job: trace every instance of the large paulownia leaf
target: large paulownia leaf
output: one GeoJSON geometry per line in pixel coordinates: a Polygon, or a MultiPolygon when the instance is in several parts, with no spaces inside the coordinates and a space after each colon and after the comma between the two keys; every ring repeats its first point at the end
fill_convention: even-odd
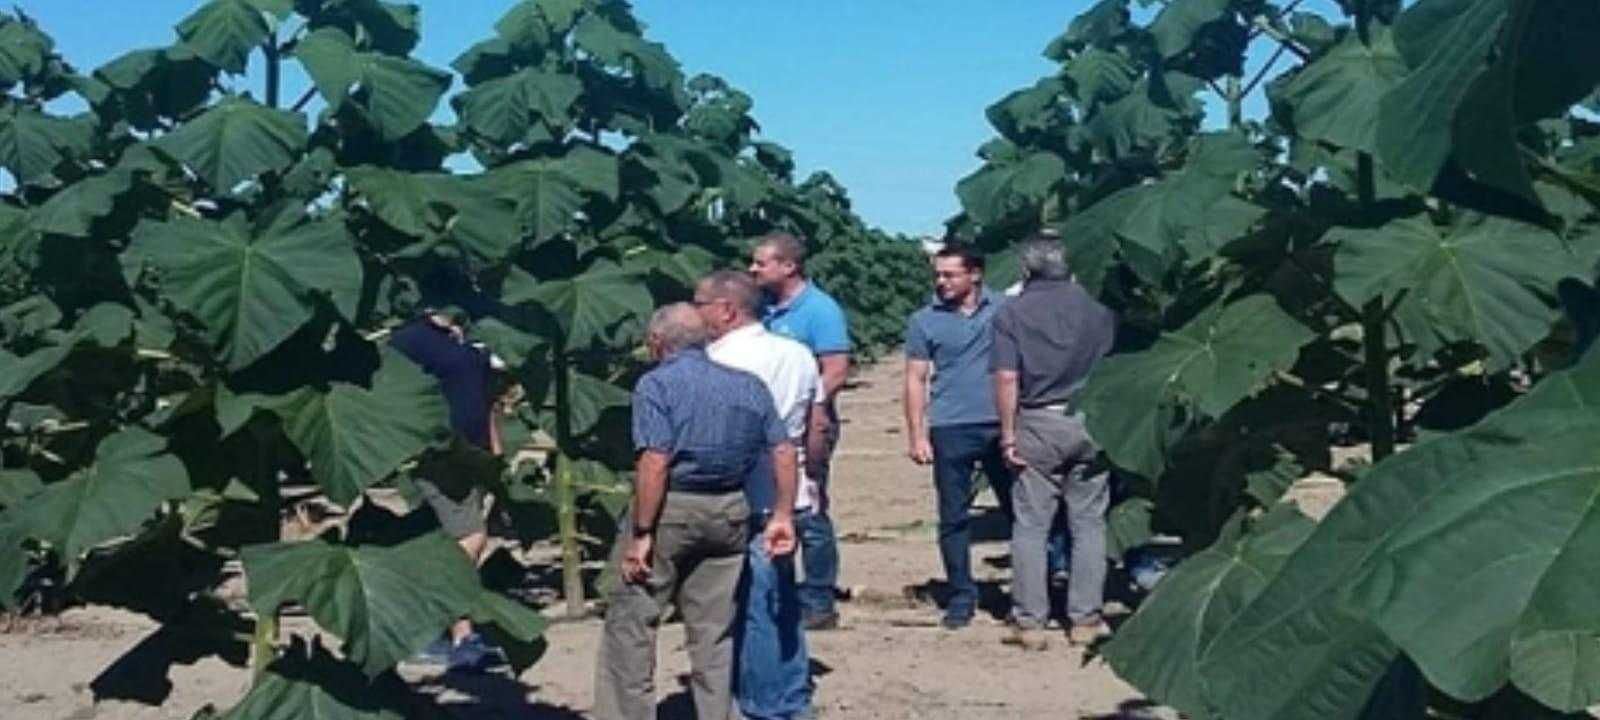
{"type": "Polygon", "coordinates": [[[498,168],[485,179],[503,197],[517,204],[516,213],[525,235],[534,245],[553,238],[573,228],[580,212],[591,197],[617,198],[620,191],[619,168],[614,156],[585,147],[579,147],[560,158],[522,161],[498,168]]]}
{"type": "Polygon", "coordinates": [[[63,188],[35,210],[31,218],[31,225],[40,232],[89,239],[95,221],[112,214],[119,199],[134,188],[135,172],[128,168],[119,167],[103,174],[84,178],[63,188]]]}
{"type": "Polygon", "coordinates": [[[216,192],[227,193],[243,182],[264,173],[282,171],[290,166],[307,143],[307,135],[304,117],[296,113],[268,108],[246,99],[230,98],[219,103],[200,116],[155,141],[155,146],[188,166],[216,192]]]}
{"type": "Polygon", "coordinates": [[[32,22],[0,16],[0,89],[7,89],[42,72],[45,68],[54,46],[53,40],[38,29],[32,22]]]}
{"type": "Polygon", "coordinates": [[[1335,229],[1326,237],[1336,244],[1334,288],[1346,301],[1358,307],[1375,298],[1402,303],[1395,314],[1406,339],[1430,354],[1451,343],[1472,342],[1484,345],[1495,368],[1507,366],[1548,333],[1559,313],[1553,299],[1553,290],[1561,279],[1586,272],[1555,235],[1540,227],[1506,219],[1489,217],[1469,218],[1450,228],[1438,228],[1424,215],[1416,215],[1370,229],[1335,229]]]}
{"type": "Polygon", "coordinates": [[[1199,658],[1219,630],[1259,593],[1287,559],[1310,534],[1316,525],[1291,505],[1280,505],[1244,533],[1238,518],[1213,546],[1187,559],[1166,575],[1102,651],[1116,673],[1154,700],[1194,718],[1214,718],[1198,669],[1199,658]]]}
{"type": "Polygon", "coordinates": [[[1131,61],[1118,51],[1089,48],[1078,54],[1065,64],[1064,73],[1074,82],[1074,95],[1085,108],[1092,108],[1100,103],[1113,101],[1131,92],[1136,80],[1136,70],[1131,61]]]}
{"type": "Polygon", "coordinates": [[[242,369],[274,349],[314,316],[319,299],[326,298],[347,317],[353,316],[362,284],[362,268],[344,224],[333,220],[296,221],[291,212],[264,229],[248,227],[240,214],[220,223],[184,217],[163,223],[142,223],[134,234],[133,248],[160,272],[162,296],[200,321],[208,337],[230,369],[242,369]]]}
{"type": "Polygon", "coordinates": [[[564,348],[574,350],[590,347],[611,337],[621,326],[642,321],[651,310],[653,304],[648,290],[637,275],[624,269],[609,261],[598,261],[582,273],[570,278],[537,280],[523,273],[515,273],[505,282],[504,301],[514,304],[535,304],[555,318],[561,332],[564,348]]]}
{"type": "Polygon", "coordinates": [[[1380,102],[1385,93],[1399,83],[1409,70],[1395,45],[1390,29],[1376,26],[1369,33],[1370,43],[1363,43],[1358,33],[1347,33],[1343,41],[1302,69],[1275,95],[1291,109],[1291,122],[1298,137],[1368,152],[1375,152],[1380,102]]]}
{"type": "Polygon", "coordinates": [[[1233,0],[1173,0],[1164,7],[1149,27],[1149,31],[1154,40],[1157,52],[1164,58],[1172,58],[1187,51],[1203,27],[1226,16],[1230,10],[1233,0]]]}
{"type": "MultiPolygon", "coordinates": [[[[90,309],[75,322],[71,330],[53,337],[44,345],[23,356],[18,356],[0,347],[0,400],[9,400],[25,393],[35,382],[60,366],[82,342],[91,341],[103,348],[112,348],[120,345],[132,335],[134,327],[132,312],[123,306],[111,303],[102,303],[90,309]]],[[[57,311],[46,316],[55,315],[47,321],[51,326],[60,319],[57,311]]]]}
{"type": "Polygon", "coordinates": [[[1049,152],[1036,152],[1014,163],[989,164],[958,182],[956,192],[963,208],[972,219],[981,225],[998,225],[1020,213],[1036,208],[1043,203],[1065,177],[1066,167],[1060,156],[1049,152]]]}
{"type": "Polygon", "coordinates": [[[297,602],[305,607],[320,627],[344,641],[344,653],[370,677],[382,673],[427,645],[455,620],[465,615],[477,605],[482,590],[475,570],[457,543],[442,533],[432,532],[394,546],[345,546],[318,540],[250,546],[241,551],[252,608],[265,617],[286,603],[297,602]]]}
{"type": "Polygon", "coordinates": [[[1573,713],[1600,703],[1600,606],[1594,602],[1594,584],[1600,561],[1600,457],[1593,439],[1600,433],[1600,355],[1591,352],[1578,366],[1540,382],[1531,393],[1468,430],[1429,441],[1377,465],[1360,480],[1345,503],[1351,510],[1326,521],[1339,538],[1363,538],[1359,556],[1366,579],[1359,595],[1366,613],[1416,662],[1431,683],[1460,700],[1475,701],[1491,696],[1508,682],[1548,706],[1573,713]]]}
{"type": "Polygon", "coordinates": [[[367,487],[393,474],[405,462],[448,438],[448,410],[436,380],[393,350],[384,348],[378,372],[374,373],[369,387],[337,381],[324,391],[307,387],[279,398],[253,398],[249,400],[274,411],[282,420],[285,434],[311,464],[311,473],[331,501],[347,506],[367,487]]]}
{"type": "Polygon", "coordinates": [[[519,674],[542,656],[546,645],[542,639],[548,621],[538,611],[495,591],[485,589],[480,592],[479,599],[469,615],[478,631],[486,635],[491,643],[505,651],[514,672],[519,674]]]}
{"type": "Polygon", "coordinates": [[[135,534],[164,503],[184,497],[190,492],[189,478],[181,460],[166,452],[166,440],[138,427],[128,427],[105,438],[96,449],[92,462],[61,482],[53,483],[0,514],[0,525],[11,525],[18,534],[48,543],[65,562],[74,567],[83,553],[107,541],[135,534]]]}
{"type": "Polygon", "coordinates": [[[1174,424],[1189,412],[1216,418],[1241,400],[1254,394],[1273,373],[1292,367],[1301,349],[1315,334],[1282,310],[1271,296],[1255,295],[1209,308],[1179,330],[1165,333],[1149,348],[1139,352],[1113,356],[1099,362],[1075,400],[1086,414],[1089,431],[1116,465],[1155,479],[1167,466],[1167,452],[1174,438],[1174,424]]]}
{"type": "Polygon", "coordinates": [[[352,189],[367,202],[373,213],[395,230],[418,238],[449,237],[478,257],[491,262],[502,260],[520,244],[520,236],[513,211],[514,205],[483,179],[440,174],[410,173],[375,167],[361,167],[347,170],[346,177],[352,189]]]}
{"type": "Polygon", "coordinates": [[[1600,78],[1600,46],[1594,42],[1593,28],[1600,24],[1600,7],[1592,2],[1551,3],[1534,0],[1424,0],[1408,7],[1395,24],[1396,41],[1413,72],[1381,100],[1377,150],[1394,177],[1419,189],[1430,189],[1443,168],[1452,161],[1472,179],[1535,204],[1539,203],[1517,136],[1519,128],[1535,120],[1562,115],[1591,92],[1600,78]]]}
{"type": "Polygon", "coordinates": [[[202,58],[231,73],[240,74],[245,71],[248,55],[269,36],[270,31],[263,13],[246,0],[210,0],[178,24],[176,30],[180,38],[202,58]]]}
{"type": "Polygon", "coordinates": [[[1014,91],[989,107],[985,114],[991,125],[1005,138],[1020,145],[1032,144],[1032,140],[1058,131],[1071,121],[1066,103],[1069,99],[1066,94],[1067,86],[1060,78],[1048,77],[1039,81],[1032,87],[1014,91]]]}
{"type": "Polygon", "coordinates": [[[452,102],[463,125],[485,138],[506,146],[529,141],[531,131],[537,127],[536,136],[560,138],[571,122],[570,114],[574,104],[583,93],[583,84],[573,75],[553,73],[537,68],[527,68],[512,75],[487,81],[453,98],[452,102]]]}
{"type": "Polygon", "coordinates": [[[1204,109],[1193,97],[1205,84],[1198,78],[1178,72],[1168,72],[1140,79],[1129,93],[1112,102],[1102,105],[1090,115],[1084,127],[1087,139],[1095,146],[1110,155],[1119,156],[1143,149],[1159,149],[1197,127],[1204,109]]]}
{"type": "Polygon", "coordinates": [[[20,184],[42,184],[54,180],[53,171],[66,159],[88,155],[93,133],[93,124],[83,117],[63,118],[39,112],[21,103],[11,102],[0,110],[0,166],[7,170],[20,184]]]}
{"type": "Polygon", "coordinates": [[[575,435],[585,434],[596,426],[604,412],[611,409],[628,407],[632,399],[629,391],[609,381],[574,371],[569,376],[568,410],[570,414],[571,432],[575,435]]]}
{"type": "Polygon", "coordinates": [[[1069,51],[1085,46],[1107,47],[1127,31],[1130,14],[1128,10],[1128,0],[1100,0],[1090,8],[1073,19],[1064,33],[1052,41],[1044,51],[1045,57],[1058,61],[1066,61],[1069,51]]]}
{"type": "Polygon", "coordinates": [[[243,699],[219,720],[400,720],[405,717],[403,700],[410,692],[396,676],[388,675],[369,680],[356,665],[335,657],[315,641],[309,646],[297,638],[279,659],[274,661],[252,685],[243,699]]]}
{"type": "Polygon", "coordinates": [[[638,35],[618,28],[600,15],[590,13],[584,15],[573,28],[572,39],[575,44],[609,67],[627,70],[641,78],[651,88],[660,91],[673,91],[683,84],[682,72],[677,62],[662,44],[645,40],[638,35]]]}
{"type": "Polygon", "coordinates": [[[300,41],[294,52],[331,108],[353,103],[386,141],[394,141],[409,135],[425,123],[452,82],[451,75],[411,59],[377,52],[360,51],[350,37],[340,29],[326,27],[314,31],[300,41]]]}

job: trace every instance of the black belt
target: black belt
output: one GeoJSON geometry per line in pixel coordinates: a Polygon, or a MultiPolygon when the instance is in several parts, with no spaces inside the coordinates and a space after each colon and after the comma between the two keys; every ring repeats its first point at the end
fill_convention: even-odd
{"type": "Polygon", "coordinates": [[[729,488],[717,487],[685,487],[669,481],[668,491],[672,492],[702,495],[721,495],[743,491],[743,483],[729,488]]]}

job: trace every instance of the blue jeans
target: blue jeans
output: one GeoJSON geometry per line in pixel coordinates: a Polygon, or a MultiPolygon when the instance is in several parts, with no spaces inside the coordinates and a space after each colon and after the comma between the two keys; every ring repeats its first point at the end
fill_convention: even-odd
{"type": "Polygon", "coordinates": [[[804,717],[809,712],[812,694],[809,672],[809,657],[803,630],[793,556],[773,560],[766,554],[758,525],[749,546],[742,593],[742,617],[737,626],[736,645],[735,695],[741,713],[749,720],[793,720],[804,717]]]}
{"type": "MultiPolygon", "coordinates": [[[[970,507],[974,498],[974,468],[982,469],[1008,522],[1015,521],[1011,493],[1014,476],[1004,462],[999,443],[999,425],[994,423],[977,423],[930,428],[930,440],[934,455],[934,478],[938,509],[938,544],[950,591],[945,611],[952,616],[969,617],[975,613],[978,595],[971,569],[970,507]]],[[[1067,569],[1067,539],[1064,522],[1058,517],[1047,546],[1049,573],[1067,569]]]]}
{"type": "Polygon", "coordinates": [[[827,615],[835,612],[835,589],[839,572],[839,554],[835,530],[824,501],[817,506],[804,511],[797,511],[795,520],[800,549],[800,558],[804,571],[804,578],[799,587],[799,599],[802,610],[806,615],[827,615]]]}

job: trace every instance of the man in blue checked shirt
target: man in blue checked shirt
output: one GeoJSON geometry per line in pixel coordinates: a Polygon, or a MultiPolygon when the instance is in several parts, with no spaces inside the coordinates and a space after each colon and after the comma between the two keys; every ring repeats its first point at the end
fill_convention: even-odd
{"type": "Polygon", "coordinates": [[[805,246],[799,238],[779,231],[760,238],[753,252],[749,272],[769,299],[762,321],[769,331],[801,342],[816,356],[823,383],[822,412],[814,412],[810,432],[826,439],[819,457],[809,457],[798,498],[797,526],[800,534],[801,562],[805,574],[800,586],[800,600],[807,630],[831,630],[839,625],[834,593],[839,571],[839,554],[835,530],[829,515],[828,485],[832,451],[839,439],[839,424],[835,401],[846,380],[850,364],[850,343],[846,316],[837,302],[805,277],[805,246]]]}
{"type": "Polygon", "coordinates": [[[640,379],[633,395],[633,436],[637,452],[635,493],[614,550],[622,579],[610,590],[597,667],[594,715],[601,720],[649,720],[656,716],[654,690],[656,631],[666,607],[675,604],[683,614],[692,669],[691,685],[699,720],[727,720],[733,711],[733,637],[739,580],[744,566],[749,507],[744,494],[746,480],[763,454],[771,455],[777,496],[764,530],[766,552],[775,558],[794,552],[793,511],[797,473],[797,450],[766,386],[752,374],[712,363],[704,351],[707,329],[694,307],[684,302],[659,309],[648,327],[647,345],[658,366],[640,379]]]}

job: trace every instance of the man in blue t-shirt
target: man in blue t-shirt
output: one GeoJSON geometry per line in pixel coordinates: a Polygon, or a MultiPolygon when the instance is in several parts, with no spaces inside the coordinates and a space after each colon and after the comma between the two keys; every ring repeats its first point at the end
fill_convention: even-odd
{"type": "Polygon", "coordinates": [[[839,570],[839,557],[836,534],[829,515],[828,476],[832,451],[840,434],[835,400],[849,372],[850,346],[847,319],[838,303],[804,276],[805,250],[802,240],[788,233],[775,232],[758,239],[749,271],[768,298],[762,321],[769,331],[795,339],[808,347],[817,359],[823,386],[823,412],[813,412],[811,432],[827,439],[826,452],[807,453],[804,479],[797,501],[796,528],[799,535],[804,578],[800,587],[800,601],[807,630],[835,629],[838,623],[834,592],[839,570]]]}

